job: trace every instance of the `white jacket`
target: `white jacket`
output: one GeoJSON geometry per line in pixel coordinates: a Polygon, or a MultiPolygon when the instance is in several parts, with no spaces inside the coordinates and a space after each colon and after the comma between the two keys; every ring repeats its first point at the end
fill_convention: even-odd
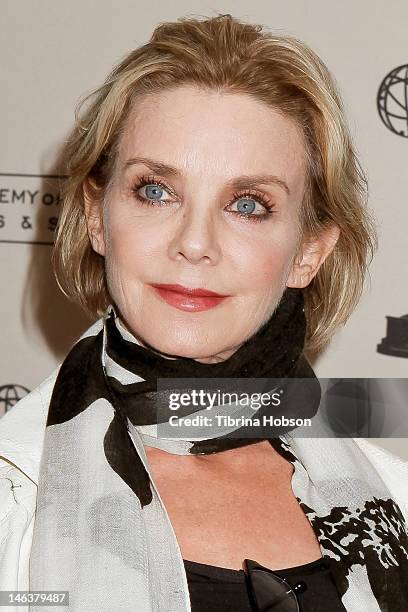
{"type": "MultiPolygon", "coordinates": [[[[48,409],[53,388],[58,372],[58,367],[43,383],[18,403],[0,419],[0,590],[29,590],[29,561],[35,515],[37,486],[48,409]]],[[[353,439],[374,466],[388,488],[392,497],[400,507],[408,525],[408,462],[364,439],[353,439]]],[[[28,608],[23,606],[0,608],[6,612],[27,612],[28,608]]]]}

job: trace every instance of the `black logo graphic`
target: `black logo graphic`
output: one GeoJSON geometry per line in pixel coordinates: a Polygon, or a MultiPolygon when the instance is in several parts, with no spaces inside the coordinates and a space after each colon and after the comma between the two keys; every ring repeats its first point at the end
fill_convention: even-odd
{"type": "Polygon", "coordinates": [[[387,334],[377,346],[377,352],[382,354],[408,358],[408,314],[401,317],[398,317],[387,316],[387,334]]]}
{"type": "Polygon", "coordinates": [[[377,108],[381,119],[388,129],[399,136],[408,137],[408,64],[393,69],[383,80],[379,88],[377,96],[377,108]]]}
{"type": "Polygon", "coordinates": [[[9,410],[21,399],[30,392],[28,389],[21,385],[15,384],[9,384],[0,386],[0,415],[5,412],[9,410]]]}

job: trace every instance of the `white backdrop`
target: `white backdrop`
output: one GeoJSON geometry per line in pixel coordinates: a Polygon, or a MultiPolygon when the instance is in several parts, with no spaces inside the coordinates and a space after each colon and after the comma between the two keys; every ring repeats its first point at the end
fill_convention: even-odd
{"type": "MultiPolygon", "coordinates": [[[[32,389],[51,372],[89,321],[59,293],[50,270],[52,231],[58,211],[58,182],[55,163],[58,149],[72,123],[75,104],[83,94],[99,85],[113,64],[135,47],[147,41],[158,22],[177,19],[182,16],[213,15],[219,11],[252,22],[263,23],[279,34],[285,32],[303,39],[320,55],[335,76],[342,92],[358,153],[369,178],[370,202],[378,224],[379,248],[371,267],[371,280],[357,309],[344,329],[337,334],[330,347],[313,366],[320,377],[365,377],[398,378],[407,377],[408,359],[379,354],[375,347],[386,334],[386,315],[399,317],[408,313],[408,206],[408,138],[395,134],[382,123],[377,108],[377,91],[384,77],[395,68],[408,63],[407,33],[408,5],[407,0],[344,0],[340,2],[321,0],[289,0],[202,2],[175,0],[171,3],[127,0],[72,0],[64,3],[53,0],[1,0],[2,32],[0,39],[1,72],[0,127],[0,262],[2,331],[0,358],[0,413],[13,403],[13,394],[22,395],[25,389],[32,389]]],[[[404,441],[393,440],[387,443],[408,456],[404,441]]],[[[397,111],[406,112],[397,101],[397,111]]]]}

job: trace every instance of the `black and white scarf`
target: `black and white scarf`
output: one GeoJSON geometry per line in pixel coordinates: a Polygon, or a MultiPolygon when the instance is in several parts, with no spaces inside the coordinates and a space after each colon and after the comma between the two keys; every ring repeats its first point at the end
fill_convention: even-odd
{"type": "MultiPolygon", "coordinates": [[[[158,378],[272,378],[276,379],[307,378],[315,381],[314,393],[300,404],[300,413],[315,414],[320,400],[320,386],[303,353],[306,325],[302,290],[288,288],[270,319],[228,359],[220,363],[204,364],[188,358],[163,356],[151,347],[140,345],[124,326],[113,307],[78,340],[62,364],[56,380],[49,408],[39,475],[37,504],[30,561],[30,589],[69,591],[69,610],[77,612],[110,612],[114,610],[142,612],[186,612],[191,610],[183,559],[170,520],[151,475],[144,446],[153,446],[177,454],[212,453],[255,442],[258,438],[231,437],[221,432],[215,437],[191,440],[157,435],[158,406],[164,398],[157,388],[158,378]]],[[[330,563],[334,580],[345,608],[352,612],[401,612],[408,609],[408,531],[401,511],[370,462],[352,439],[297,438],[289,431],[269,439],[274,448],[294,466],[292,488],[318,539],[323,557],[330,563]]]]}

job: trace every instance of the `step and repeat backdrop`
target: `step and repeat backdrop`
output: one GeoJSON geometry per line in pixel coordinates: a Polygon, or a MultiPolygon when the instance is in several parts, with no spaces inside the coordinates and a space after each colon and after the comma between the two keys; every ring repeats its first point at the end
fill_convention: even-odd
{"type": "MultiPolygon", "coordinates": [[[[360,304],[347,324],[336,336],[327,350],[313,364],[319,377],[402,379],[408,376],[408,50],[406,29],[408,6],[407,1],[347,0],[340,3],[321,0],[287,0],[212,2],[183,1],[142,3],[136,0],[71,0],[68,4],[49,0],[2,0],[0,125],[0,271],[1,297],[0,415],[12,409],[16,402],[49,375],[63,358],[71,345],[91,322],[61,294],[53,277],[50,261],[55,229],[60,209],[61,172],[57,162],[59,149],[73,122],[75,106],[84,95],[100,84],[112,66],[132,49],[147,41],[157,23],[185,16],[214,16],[217,12],[228,13],[247,21],[264,24],[273,31],[293,35],[307,42],[323,59],[335,77],[342,93],[358,154],[369,179],[370,205],[376,220],[379,238],[379,248],[371,265],[370,278],[360,304]]],[[[404,439],[379,442],[408,456],[404,439]]]]}

